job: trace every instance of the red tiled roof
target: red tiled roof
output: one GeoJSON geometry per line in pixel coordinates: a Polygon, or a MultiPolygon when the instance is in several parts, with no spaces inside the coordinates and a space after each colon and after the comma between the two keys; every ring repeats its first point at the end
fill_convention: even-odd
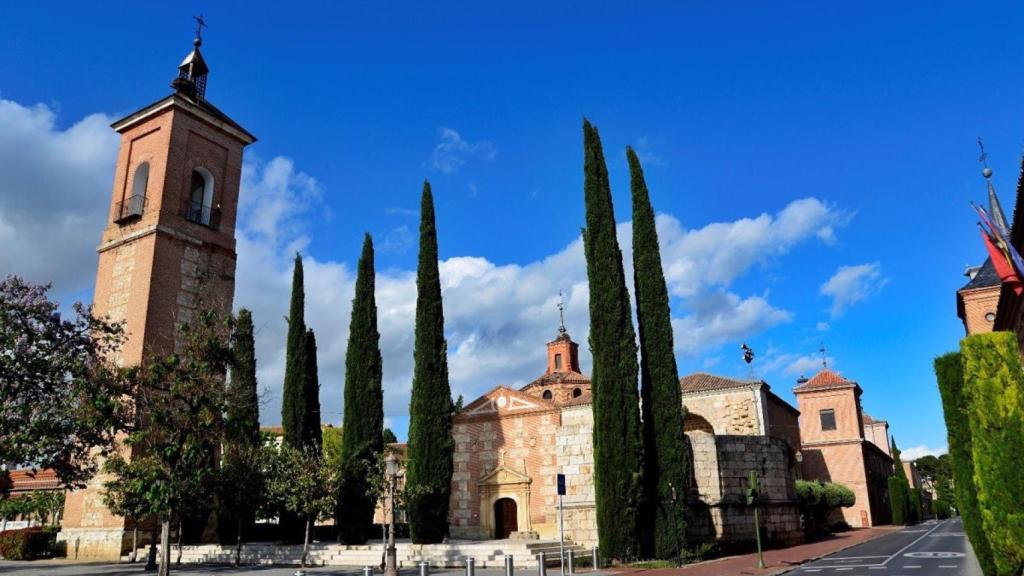
{"type": "Polygon", "coordinates": [[[864,411],[862,414],[863,423],[866,425],[873,424],[888,424],[888,422],[884,420],[879,420],[872,417],[864,411]]]}
{"type": "Polygon", "coordinates": [[[23,493],[45,490],[61,490],[63,486],[55,471],[51,469],[31,470],[33,469],[22,469],[8,472],[7,488],[12,495],[23,493]]]}
{"type": "Polygon", "coordinates": [[[731,388],[744,388],[761,382],[754,380],[740,380],[724,377],[702,372],[698,372],[686,376],[680,379],[680,385],[682,393],[694,393],[728,389],[731,388]]]}
{"type": "Polygon", "coordinates": [[[577,372],[554,372],[540,376],[518,390],[524,391],[530,388],[540,386],[546,386],[554,384],[566,384],[573,383],[588,384],[592,381],[588,376],[577,372]]]}
{"type": "Polygon", "coordinates": [[[830,370],[826,368],[817,373],[816,375],[806,382],[796,387],[794,390],[821,389],[836,387],[857,386],[856,382],[847,379],[837,372],[830,370]]]}

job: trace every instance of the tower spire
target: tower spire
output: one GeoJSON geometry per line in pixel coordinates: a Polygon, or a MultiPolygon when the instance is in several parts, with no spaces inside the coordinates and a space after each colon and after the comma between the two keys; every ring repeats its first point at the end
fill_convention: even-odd
{"type": "Polygon", "coordinates": [[[196,22],[196,30],[193,42],[194,48],[185,58],[178,67],[178,75],[170,86],[177,92],[191,98],[199,100],[205,99],[205,91],[209,69],[199,49],[202,44],[202,30],[208,27],[202,15],[193,16],[196,22]]]}

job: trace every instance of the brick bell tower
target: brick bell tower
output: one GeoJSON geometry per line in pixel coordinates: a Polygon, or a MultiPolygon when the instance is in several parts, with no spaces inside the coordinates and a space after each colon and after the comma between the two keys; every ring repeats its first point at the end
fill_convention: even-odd
{"type": "MultiPolygon", "coordinates": [[[[111,127],[121,135],[109,215],[98,249],[99,259],[93,305],[94,314],[125,323],[126,340],[116,360],[122,366],[138,365],[174,351],[178,325],[189,320],[198,308],[213,308],[225,314],[232,310],[236,262],[235,231],[243,149],[257,139],[205,99],[208,68],[200,51],[202,19],[193,48],[179,66],[171,94],[115,122],[111,127]]],[[[68,559],[118,559],[130,546],[131,521],[112,515],[102,504],[103,475],[98,475],[85,489],[68,492],[61,536],[68,544],[68,559]]]]}

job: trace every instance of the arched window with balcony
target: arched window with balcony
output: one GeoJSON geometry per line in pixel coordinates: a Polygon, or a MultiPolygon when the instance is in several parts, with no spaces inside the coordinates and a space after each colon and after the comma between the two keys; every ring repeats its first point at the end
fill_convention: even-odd
{"type": "Polygon", "coordinates": [[[205,168],[197,167],[192,172],[190,186],[189,202],[186,211],[186,218],[190,221],[208,226],[212,225],[214,213],[213,205],[214,179],[212,174],[205,168]]]}
{"type": "Polygon", "coordinates": [[[144,211],[146,202],[146,191],[148,186],[149,166],[149,162],[143,162],[137,166],[132,176],[131,188],[130,192],[117,207],[117,213],[114,220],[118,222],[123,222],[141,217],[144,211]]]}

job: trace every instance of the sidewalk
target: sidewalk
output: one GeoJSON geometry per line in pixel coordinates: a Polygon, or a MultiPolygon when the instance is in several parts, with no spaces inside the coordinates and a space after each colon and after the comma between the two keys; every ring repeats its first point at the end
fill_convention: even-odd
{"type": "Polygon", "coordinates": [[[765,551],[763,555],[767,568],[757,569],[757,554],[753,553],[706,561],[677,568],[648,569],[618,568],[609,571],[616,574],[641,576],[722,576],[773,575],[785,572],[799,565],[896,531],[903,527],[884,526],[875,528],[857,529],[834,535],[826,540],[780,549],[765,551]]]}

